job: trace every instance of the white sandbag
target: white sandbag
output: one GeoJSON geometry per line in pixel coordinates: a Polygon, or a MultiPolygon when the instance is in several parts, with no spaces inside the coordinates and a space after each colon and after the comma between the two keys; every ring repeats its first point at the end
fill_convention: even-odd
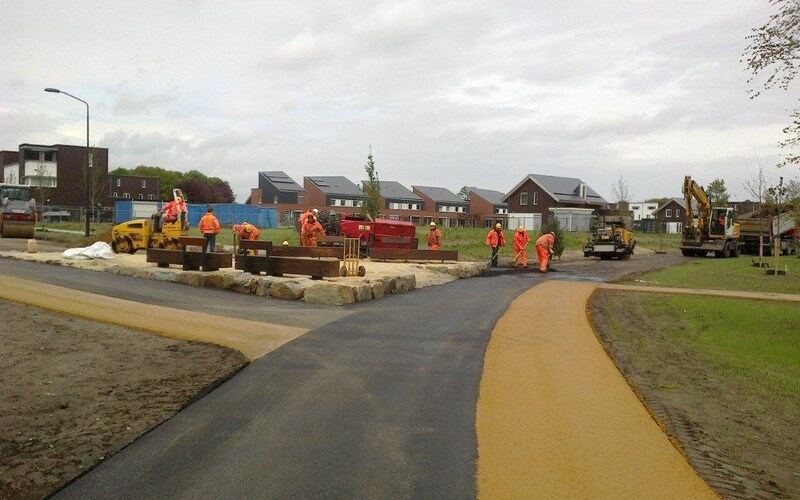
{"type": "Polygon", "coordinates": [[[63,258],[75,260],[102,259],[113,259],[117,257],[110,245],[104,242],[97,242],[87,247],[67,249],[62,254],[63,258]]]}

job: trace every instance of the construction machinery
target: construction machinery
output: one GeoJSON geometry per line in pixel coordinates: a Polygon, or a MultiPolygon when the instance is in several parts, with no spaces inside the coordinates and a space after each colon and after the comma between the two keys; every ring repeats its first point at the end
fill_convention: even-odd
{"type": "Polygon", "coordinates": [[[367,215],[353,214],[340,216],[340,215],[321,214],[320,218],[327,236],[343,236],[347,238],[358,238],[360,242],[360,253],[362,257],[366,257],[372,248],[384,248],[415,249],[419,246],[416,236],[416,226],[411,222],[379,218],[373,219],[367,215]]]}
{"type": "Polygon", "coordinates": [[[595,226],[589,239],[583,248],[584,257],[598,257],[602,260],[608,260],[613,258],[624,259],[630,258],[634,251],[636,243],[633,233],[626,228],[626,224],[624,218],[620,216],[599,216],[595,226]]]}
{"type": "Polygon", "coordinates": [[[713,251],[716,258],[738,257],[740,252],[740,225],[734,222],[734,209],[729,207],[712,207],[704,189],[687,175],[684,179],[683,190],[685,201],[686,223],[683,230],[680,248],[684,256],[705,256],[708,252],[713,251]],[[695,220],[692,205],[693,200],[697,202],[698,216],[695,220]]]}
{"type": "Polygon", "coordinates": [[[2,201],[0,208],[0,234],[5,238],[33,238],[36,221],[36,201],[31,197],[30,186],[11,184],[0,184],[0,194],[2,201]]]}
{"type": "Polygon", "coordinates": [[[171,222],[163,222],[160,213],[153,214],[150,219],[136,219],[116,225],[112,228],[111,243],[113,250],[117,253],[134,253],[140,249],[154,248],[167,249],[179,249],[179,237],[188,235],[188,210],[186,206],[186,199],[179,188],[173,190],[173,198],[178,208],[178,216],[176,220],[171,222]]]}
{"type": "Polygon", "coordinates": [[[774,207],[765,207],[760,210],[748,213],[736,218],[740,226],[741,251],[746,254],[770,256],[775,247],[776,241],[780,241],[780,253],[786,255],[797,252],[796,246],[798,233],[795,215],[791,210],[781,211],[774,207]]]}

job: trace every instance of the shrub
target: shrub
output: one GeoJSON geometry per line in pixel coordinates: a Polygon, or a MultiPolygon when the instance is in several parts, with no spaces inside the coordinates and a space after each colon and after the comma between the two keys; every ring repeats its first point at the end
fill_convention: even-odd
{"type": "Polygon", "coordinates": [[[547,222],[543,223],[540,232],[540,236],[551,232],[555,233],[555,241],[552,253],[560,259],[565,247],[565,239],[559,223],[558,219],[554,217],[549,217],[547,222]]]}

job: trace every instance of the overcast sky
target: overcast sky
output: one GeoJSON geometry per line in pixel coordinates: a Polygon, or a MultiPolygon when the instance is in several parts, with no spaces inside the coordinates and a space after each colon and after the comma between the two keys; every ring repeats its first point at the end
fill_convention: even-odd
{"type": "Polygon", "coordinates": [[[704,185],[721,176],[735,199],[747,198],[742,183],[756,174],[759,158],[769,178],[797,178],[798,169],[777,169],[781,132],[796,101],[793,93],[775,91],[752,101],[747,94],[747,72],[740,60],[750,28],[763,24],[772,11],[767,0],[693,0],[449,1],[325,2],[81,1],[0,1],[4,21],[0,29],[0,149],[16,150],[20,143],[85,144],[84,105],[65,96],[43,92],[44,87],[57,87],[88,101],[91,107],[91,144],[108,148],[110,168],[152,165],[183,171],[194,169],[229,181],[239,201],[245,200],[262,170],[284,170],[302,185],[302,176],[343,175],[356,183],[365,177],[364,164],[371,144],[379,178],[409,185],[443,186],[457,192],[463,184],[507,192],[528,173],[579,177],[612,202],[612,184],[622,175],[635,199],[680,195],[684,173],[704,185]]]}

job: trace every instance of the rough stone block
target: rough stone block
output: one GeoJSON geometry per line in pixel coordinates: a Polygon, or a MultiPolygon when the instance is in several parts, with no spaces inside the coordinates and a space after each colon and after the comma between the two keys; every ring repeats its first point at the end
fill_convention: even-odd
{"type": "Polygon", "coordinates": [[[354,303],[356,300],[355,290],[352,285],[348,285],[336,283],[318,283],[305,289],[304,300],[308,303],[316,304],[339,305],[354,303]]]}

